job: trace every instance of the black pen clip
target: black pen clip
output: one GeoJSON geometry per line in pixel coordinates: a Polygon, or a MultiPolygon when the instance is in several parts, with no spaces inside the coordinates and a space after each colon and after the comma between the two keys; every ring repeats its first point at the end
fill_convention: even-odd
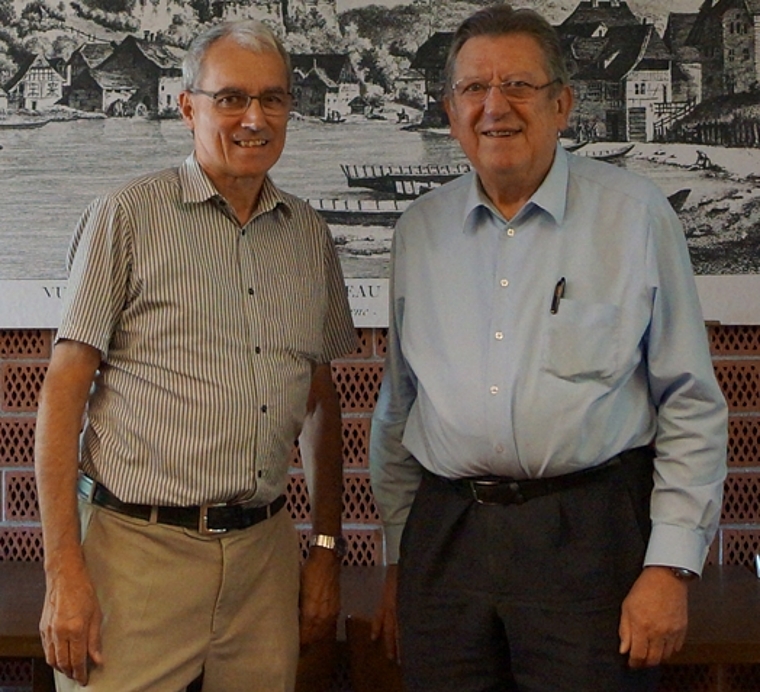
{"type": "Polygon", "coordinates": [[[558,312],[560,301],[563,297],[565,292],[566,282],[565,277],[562,277],[556,284],[552,298],[550,310],[550,314],[555,314],[558,312]]]}

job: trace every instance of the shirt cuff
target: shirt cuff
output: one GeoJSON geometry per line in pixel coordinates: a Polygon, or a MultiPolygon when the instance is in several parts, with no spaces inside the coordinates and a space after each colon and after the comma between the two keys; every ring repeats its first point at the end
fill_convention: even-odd
{"type": "Polygon", "coordinates": [[[704,533],[669,524],[657,524],[653,526],[643,566],[653,566],[657,565],[687,569],[700,576],[709,547],[706,543],[704,533]]]}

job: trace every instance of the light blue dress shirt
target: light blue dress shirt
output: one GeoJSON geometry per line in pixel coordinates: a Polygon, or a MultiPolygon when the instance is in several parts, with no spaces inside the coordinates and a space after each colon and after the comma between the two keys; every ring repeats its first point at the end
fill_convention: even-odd
{"type": "Polygon", "coordinates": [[[420,197],[399,220],[393,241],[389,343],[384,378],[372,424],[370,462],[373,487],[385,527],[388,562],[397,562],[399,540],[423,467],[443,477],[508,476],[520,479],[561,475],[599,464],[622,451],[656,442],[655,485],[652,501],[653,530],[645,563],[675,566],[699,572],[718,525],[726,467],[727,409],[714,375],[704,325],[682,227],[668,201],[651,181],[608,164],[569,154],[558,146],[553,166],[538,191],[514,218],[506,221],[485,195],[474,172],[420,197]],[[550,309],[557,284],[564,279],[564,292],[554,314],[550,309]]]}

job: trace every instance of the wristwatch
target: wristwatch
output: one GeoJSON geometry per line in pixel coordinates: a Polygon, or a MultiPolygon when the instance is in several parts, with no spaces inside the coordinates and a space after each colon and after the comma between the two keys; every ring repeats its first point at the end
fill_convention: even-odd
{"type": "Polygon", "coordinates": [[[336,536],[321,534],[314,534],[310,536],[309,547],[319,547],[334,551],[337,557],[341,558],[346,555],[348,546],[345,538],[341,535],[336,536]]]}
{"type": "Polygon", "coordinates": [[[690,570],[683,568],[670,567],[671,571],[676,578],[682,581],[691,581],[697,578],[698,576],[696,573],[690,570]]]}

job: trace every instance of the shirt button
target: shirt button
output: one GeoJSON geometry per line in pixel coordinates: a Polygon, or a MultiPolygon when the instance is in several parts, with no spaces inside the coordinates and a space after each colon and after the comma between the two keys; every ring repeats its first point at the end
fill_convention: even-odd
{"type": "Polygon", "coordinates": [[[260,354],[261,352],[261,348],[260,346],[256,346],[255,348],[255,352],[256,354],[260,354]]]}
{"type": "Polygon", "coordinates": [[[496,332],[495,334],[495,338],[498,340],[502,340],[504,337],[503,333],[501,332],[496,332]]]}
{"type": "Polygon", "coordinates": [[[262,405],[260,410],[261,410],[262,413],[266,413],[268,409],[267,405],[262,405]]]}
{"type": "Polygon", "coordinates": [[[504,451],[504,447],[501,445],[497,445],[495,448],[496,453],[498,454],[502,454],[504,451]]]}
{"type": "Polygon", "coordinates": [[[499,389],[497,386],[491,386],[489,391],[492,395],[496,395],[498,393],[499,389]]]}
{"type": "Polygon", "coordinates": [[[254,295],[254,289],[251,287],[249,287],[248,290],[248,294],[250,295],[254,295]]]}
{"type": "Polygon", "coordinates": [[[507,231],[507,235],[511,237],[512,237],[515,235],[515,231],[513,228],[509,228],[507,231]]]}
{"type": "Polygon", "coordinates": [[[500,285],[503,287],[507,287],[509,285],[509,281],[506,279],[501,279],[500,281],[500,285]]]}

